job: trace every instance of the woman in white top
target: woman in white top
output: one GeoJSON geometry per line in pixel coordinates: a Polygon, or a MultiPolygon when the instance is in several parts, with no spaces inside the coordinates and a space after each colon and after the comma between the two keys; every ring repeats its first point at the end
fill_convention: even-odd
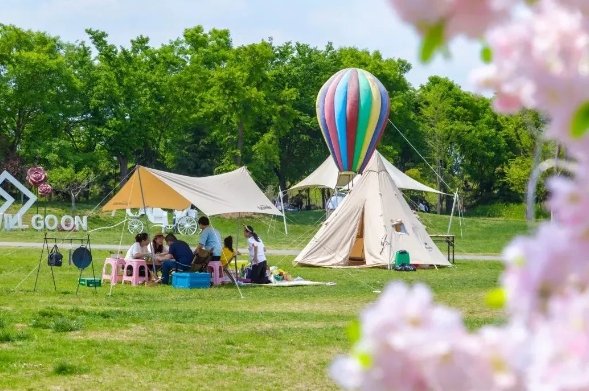
{"type": "Polygon", "coordinates": [[[149,238],[147,233],[138,233],[135,238],[136,242],[130,247],[125,256],[125,260],[140,259],[144,259],[151,254],[149,247],[149,238]]]}
{"type": "Polygon", "coordinates": [[[263,242],[254,230],[252,226],[246,225],[248,226],[244,226],[244,235],[248,242],[248,248],[250,255],[251,272],[250,279],[252,283],[265,284],[269,282],[266,274],[267,266],[267,262],[265,254],[265,247],[263,242]]]}

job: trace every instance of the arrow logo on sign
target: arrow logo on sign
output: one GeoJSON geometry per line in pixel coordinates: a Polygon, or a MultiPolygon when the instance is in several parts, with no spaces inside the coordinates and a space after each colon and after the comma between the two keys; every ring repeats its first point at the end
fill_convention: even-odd
{"type": "MultiPolygon", "coordinates": [[[[4,181],[8,181],[20,191],[21,191],[24,196],[28,198],[27,202],[23,205],[16,215],[12,217],[5,228],[9,229],[21,221],[22,217],[34,203],[37,199],[37,197],[7,171],[3,171],[0,175],[0,186],[1,186],[4,181]]],[[[0,215],[3,215],[6,210],[14,203],[15,199],[3,189],[0,187],[0,195],[5,201],[0,207],[0,215]]]]}

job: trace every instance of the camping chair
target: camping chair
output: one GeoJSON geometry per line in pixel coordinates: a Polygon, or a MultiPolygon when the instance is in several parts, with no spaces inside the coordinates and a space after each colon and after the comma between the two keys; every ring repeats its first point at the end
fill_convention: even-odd
{"type": "Polygon", "coordinates": [[[190,272],[207,272],[207,267],[212,257],[212,250],[199,249],[195,253],[191,265],[190,272]]]}
{"type": "Polygon", "coordinates": [[[237,276],[234,277],[230,270],[230,266],[232,262],[237,262],[237,254],[234,254],[232,258],[230,259],[228,263],[223,266],[223,270],[225,275],[230,279],[232,283],[237,284],[236,279],[239,277],[237,276]]]}

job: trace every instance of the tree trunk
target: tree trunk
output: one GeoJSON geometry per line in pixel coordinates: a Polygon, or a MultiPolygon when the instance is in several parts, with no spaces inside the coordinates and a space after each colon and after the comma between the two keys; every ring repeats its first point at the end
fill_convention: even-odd
{"type": "Polygon", "coordinates": [[[71,201],[71,206],[72,214],[75,213],[76,209],[76,205],[75,204],[76,200],[76,196],[74,192],[72,191],[70,191],[71,201]]]}
{"type": "Polygon", "coordinates": [[[241,167],[242,161],[243,148],[244,140],[244,124],[242,119],[239,120],[238,131],[237,148],[238,152],[235,157],[235,164],[239,167],[241,167]]]}
{"type": "MultiPolygon", "coordinates": [[[[436,189],[441,192],[441,160],[437,158],[436,173],[437,171],[436,180],[436,189]]],[[[442,205],[442,200],[443,194],[438,194],[437,201],[436,210],[438,215],[442,214],[441,213],[442,205]]]]}
{"type": "MultiPolygon", "coordinates": [[[[274,167],[274,169],[273,170],[279,181],[279,185],[281,190],[284,192],[287,188],[286,179],[284,175],[278,168],[274,167]]],[[[283,201],[285,205],[288,203],[288,194],[284,193],[284,196],[283,201]]]]}
{"type": "Polygon", "coordinates": [[[126,184],[126,180],[128,173],[128,158],[125,157],[121,155],[117,155],[117,159],[119,164],[120,174],[120,181],[122,186],[125,182],[126,184]]]}
{"type": "Polygon", "coordinates": [[[306,191],[307,196],[306,197],[306,205],[305,209],[307,210],[311,210],[310,190],[310,188],[307,188],[306,191]]]}

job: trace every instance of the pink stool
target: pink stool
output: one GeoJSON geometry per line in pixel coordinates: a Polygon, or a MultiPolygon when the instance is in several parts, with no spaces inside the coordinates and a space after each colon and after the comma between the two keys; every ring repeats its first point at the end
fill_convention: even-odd
{"type": "Polygon", "coordinates": [[[213,285],[218,285],[222,283],[224,279],[224,274],[222,264],[220,261],[210,261],[207,266],[207,271],[211,273],[212,274],[211,279],[213,283],[213,285]]]}
{"type": "Polygon", "coordinates": [[[132,260],[126,260],[124,270],[122,282],[124,284],[127,280],[134,286],[138,285],[144,282],[148,281],[148,266],[145,260],[134,259],[132,260]],[[144,276],[140,276],[140,270],[143,266],[144,276]],[[127,275],[129,268],[133,269],[131,275],[127,275]]]}
{"type": "Polygon", "coordinates": [[[102,282],[106,281],[110,281],[112,285],[116,285],[123,278],[124,272],[125,260],[120,258],[106,258],[103,268],[102,275],[102,282]]]}

